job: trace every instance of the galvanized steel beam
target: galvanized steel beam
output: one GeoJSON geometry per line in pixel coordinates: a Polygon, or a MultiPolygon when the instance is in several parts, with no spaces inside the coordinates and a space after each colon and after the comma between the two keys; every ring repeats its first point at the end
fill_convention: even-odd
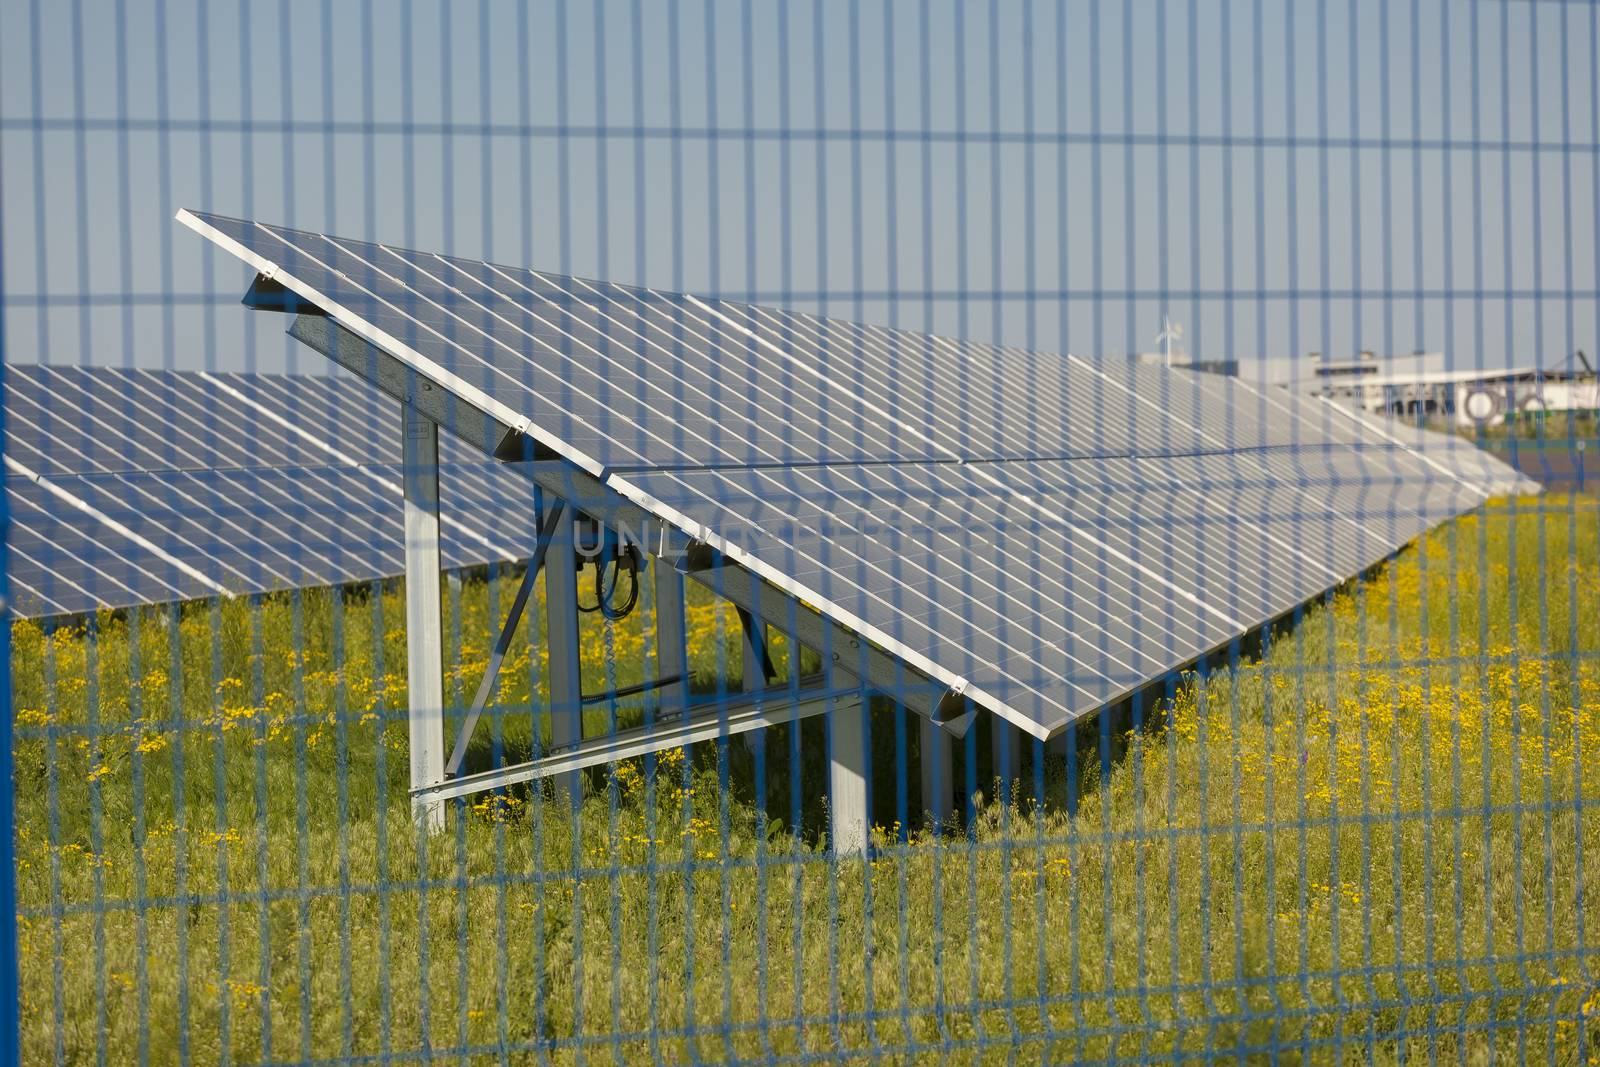
{"type": "Polygon", "coordinates": [[[522,764],[466,776],[428,786],[414,793],[414,802],[435,802],[549,777],[576,776],[586,768],[609,764],[659,751],[792,722],[827,712],[831,704],[846,717],[862,707],[858,693],[819,695],[795,702],[787,688],[763,693],[722,706],[715,716],[687,717],[621,730],[612,735],[586,739],[568,748],[522,764]]]}
{"type": "Polygon", "coordinates": [[[429,833],[444,829],[443,803],[417,796],[414,792],[444,781],[442,630],[439,533],[438,425],[410,405],[402,405],[402,425],[406,591],[409,755],[414,817],[429,833]]]}

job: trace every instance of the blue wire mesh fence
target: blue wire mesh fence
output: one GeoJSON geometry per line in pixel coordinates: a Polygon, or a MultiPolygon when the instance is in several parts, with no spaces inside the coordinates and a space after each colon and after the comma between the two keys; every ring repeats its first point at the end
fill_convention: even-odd
{"type": "Polygon", "coordinates": [[[1089,1062],[1439,1060],[1592,1063],[1600,1053],[1600,822],[1589,772],[1600,764],[1600,501],[1594,494],[1600,313],[1600,10],[1570,2],[721,3],[78,3],[0,8],[5,625],[9,853],[4,1055],[25,1062],[1089,1062]]]}

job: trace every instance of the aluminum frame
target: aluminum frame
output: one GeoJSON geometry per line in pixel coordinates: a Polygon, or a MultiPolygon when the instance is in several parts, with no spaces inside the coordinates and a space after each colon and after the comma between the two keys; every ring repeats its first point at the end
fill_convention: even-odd
{"type": "Polygon", "coordinates": [[[443,668],[438,447],[438,425],[409,404],[402,404],[402,424],[405,550],[409,753],[413,819],[430,832],[441,832],[445,825],[443,803],[417,794],[416,788],[444,781],[445,761],[443,742],[443,668]]]}
{"type": "Polygon", "coordinates": [[[567,749],[521,764],[460,777],[419,787],[412,794],[427,801],[442,801],[535,780],[580,774],[583,770],[676,747],[742,734],[829,713],[848,715],[864,706],[859,691],[820,694],[795,702],[787,686],[719,704],[715,718],[687,716],[648,724],[577,742],[567,749]]]}
{"type": "MultiPolygon", "coordinates": [[[[553,755],[523,764],[447,779],[441,774],[413,777],[412,794],[421,821],[432,830],[442,828],[429,805],[530,780],[556,776],[574,806],[581,802],[583,768],[712,738],[747,733],[831,710],[835,736],[830,746],[830,840],[838,854],[863,853],[870,838],[865,693],[875,689],[892,693],[942,731],[964,732],[972,716],[949,714],[953,706],[950,689],[862,639],[856,632],[803,606],[791,592],[777,588],[709,543],[641,505],[565,459],[517,460],[528,455],[548,455],[539,442],[489,409],[471,404],[463,415],[461,399],[330,317],[301,311],[291,325],[288,334],[369,381],[419,414],[516,468],[567,508],[547,549],[558,560],[572,555],[572,520],[581,515],[613,527],[643,532],[657,566],[658,647],[681,669],[667,671],[668,658],[660,658],[662,677],[681,679],[666,687],[690,719],[649,724],[606,738],[581,738],[582,691],[577,643],[575,575],[565,566],[546,567],[553,755]],[[786,716],[746,709],[746,704],[714,706],[716,720],[692,718],[697,707],[686,698],[681,575],[694,576],[752,620],[751,634],[767,626],[790,632],[794,641],[822,653],[831,667],[830,689],[848,677],[859,696],[802,698],[786,716]],[[661,628],[663,603],[674,621],[661,628]]],[[[790,702],[791,689],[755,692],[752,708],[759,709],[779,695],[790,702]]],[[[416,609],[440,617],[437,603],[430,609],[424,592],[416,609]]],[[[758,658],[749,639],[742,642],[765,672],[765,648],[758,658]]],[[[428,747],[433,739],[414,735],[413,742],[428,747]]]]}

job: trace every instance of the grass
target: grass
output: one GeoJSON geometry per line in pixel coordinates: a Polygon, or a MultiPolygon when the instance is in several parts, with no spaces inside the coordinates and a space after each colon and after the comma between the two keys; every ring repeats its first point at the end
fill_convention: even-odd
{"type": "MultiPolygon", "coordinates": [[[[1257,658],[1175,683],[1144,729],[1096,736],[1035,766],[1013,803],[981,802],[969,826],[946,834],[881,827],[871,860],[831,861],[820,838],[820,725],[770,732],[764,761],[716,744],[620,765],[600,777],[575,818],[563,800],[528,790],[461,806],[444,836],[415,834],[406,795],[402,607],[397,589],[325,591],[102,618],[86,628],[14,627],[24,1061],[276,1061],[368,1057],[533,1061],[870,1057],[1004,1061],[1015,1042],[1026,1060],[1231,1057],[1301,1061],[1518,1058],[1574,1064],[1600,1055],[1600,816],[1586,773],[1600,766],[1600,514],[1592,496],[1501,501],[1441,529],[1267,638],[1257,658]]],[[[452,586],[450,678],[469,697],[509,583],[452,586]]],[[[537,643],[524,632],[509,664],[496,742],[517,759],[536,746],[527,703],[542,687],[537,643]]],[[[690,605],[697,687],[737,684],[736,623],[705,597],[690,605]]],[[[603,628],[587,615],[587,684],[633,681],[654,671],[638,627],[603,628]]],[[[880,768],[917,754],[897,750],[894,712],[879,710],[873,730],[880,768]]],[[[892,812],[893,771],[876,792],[892,812]]]]}

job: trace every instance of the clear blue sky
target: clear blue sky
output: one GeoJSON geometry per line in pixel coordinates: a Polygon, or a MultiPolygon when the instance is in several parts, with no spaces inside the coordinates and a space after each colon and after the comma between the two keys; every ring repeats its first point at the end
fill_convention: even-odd
{"type": "Polygon", "coordinates": [[[655,3],[377,3],[10,2],[0,6],[0,188],[7,360],[322,370],[321,358],[282,339],[283,319],[237,309],[246,274],[170,221],[180,205],[588,276],[800,306],[845,316],[1106,357],[1150,347],[1163,309],[1185,325],[1190,349],[1210,356],[1447,349],[1455,366],[1561,361],[1572,348],[1597,349],[1597,10],[1556,0],[1284,3],[1279,0],[969,5],[655,3]]]}

